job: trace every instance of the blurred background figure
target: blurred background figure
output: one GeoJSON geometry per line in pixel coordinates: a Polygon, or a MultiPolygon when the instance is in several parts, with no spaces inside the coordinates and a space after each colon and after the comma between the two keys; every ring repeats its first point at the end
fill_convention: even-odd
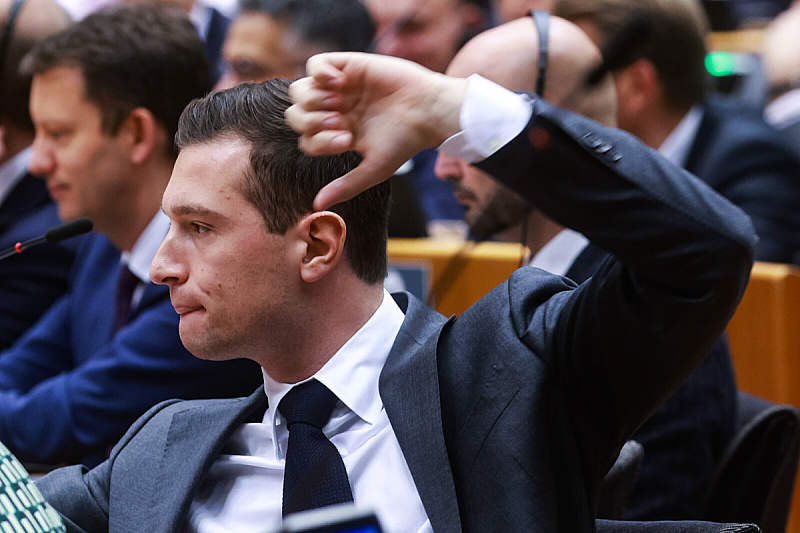
{"type": "Polygon", "coordinates": [[[219,90],[232,87],[246,81],[262,82],[274,78],[296,79],[305,75],[305,61],[314,54],[329,51],[368,51],[375,34],[375,28],[368,12],[359,0],[240,0],[238,13],[231,24],[222,51],[227,70],[214,89],[219,90]]]}
{"type": "Polygon", "coordinates": [[[699,0],[557,0],[552,12],[576,23],[601,47],[611,37],[619,34],[633,17],[649,23],[647,34],[637,50],[630,50],[628,63],[614,72],[617,91],[619,127],[626,130],[702,179],[749,215],[759,236],[756,259],[762,261],[793,263],[800,246],[800,162],[780,134],[763,120],[761,111],[709,92],[709,75],[705,65],[708,22],[699,0]]]}
{"type": "MultiPolygon", "coordinates": [[[[45,182],[28,173],[30,146],[34,138],[34,129],[28,110],[31,77],[19,74],[19,64],[23,56],[40,41],[70,24],[70,17],[52,0],[28,0],[24,2],[4,0],[0,2],[0,26],[3,32],[0,36],[0,250],[6,250],[18,242],[38,237],[51,227],[60,223],[55,205],[49,197],[45,182]]],[[[60,244],[44,244],[0,262],[0,349],[6,348],[32,325],[66,289],[68,276],[77,242],[71,241],[60,244]]]]}
{"type": "Polygon", "coordinates": [[[761,55],[763,69],[767,82],[767,99],[765,114],[766,120],[779,130],[800,158],[800,4],[795,3],[793,7],[782,14],[769,24],[764,33],[761,55]]]}
{"type": "Polygon", "coordinates": [[[484,29],[487,22],[487,6],[477,1],[467,0],[364,0],[377,26],[377,32],[374,49],[377,53],[411,60],[437,72],[444,72],[457,51],[469,38],[484,29]]]}
{"type": "Polygon", "coordinates": [[[172,398],[241,396],[252,391],[261,379],[248,361],[210,362],[195,358],[182,346],[178,329],[180,318],[171,303],[168,288],[151,283],[149,267],[170,225],[159,206],[177,155],[173,142],[179,116],[189,102],[210,92],[213,83],[200,38],[184,12],[161,4],[118,5],[96,12],[39,43],[22,61],[23,71],[32,74],[30,113],[36,130],[29,169],[44,178],[62,220],[69,221],[88,215],[94,222],[96,231],[85,239],[70,273],[68,292],[22,337],[0,355],[0,438],[22,461],[52,464],[79,462],[97,465],[133,421],[156,403],[172,398]]]}
{"type": "MultiPolygon", "coordinates": [[[[377,53],[411,60],[437,72],[443,72],[461,46],[471,37],[486,28],[489,23],[489,6],[485,2],[465,0],[366,0],[366,5],[376,23],[377,31],[373,49],[377,53]]],[[[436,155],[436,150],[424,150],[400,168],[392,180],[393,207],[390,216],[389,237],[434,237],[463,239],[466,235],[466,226],[463,219],[463,209],[454,198],[450,183],[437,180],[433,171],[436,155]]]]}

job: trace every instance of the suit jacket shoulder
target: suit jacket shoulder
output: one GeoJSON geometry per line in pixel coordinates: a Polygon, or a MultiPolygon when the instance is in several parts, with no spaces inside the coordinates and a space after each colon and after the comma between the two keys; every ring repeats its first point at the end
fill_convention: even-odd
{"type": "Polygon", "coordinates": [[[704,115],[686,162],[686,168],[742,209],[751,217],[760,240],[756,250],[756,260],[791,263],[800,250],[800,212],[796,207],[800,202],[800,161],[786,141],[775,129],[764,121],[761,112],[738,103],[720,98],[711,98],[704,104],[704,115]]]}
{"type": "MultiPolygon", "coordinates": [[[[8,258],[0,262],[0,350],[7,348],[38,320],[53,303],[66,291],[68,277],[78,241],[68,241],[63,243],[45,243],[8,258]]],[[[16,243],[40,236],[52,227],[60,223],[55,204],[50,200],[44,181],[28,174],[14,187],[0,207],[0,250],[11,248],[16,243]]]]}

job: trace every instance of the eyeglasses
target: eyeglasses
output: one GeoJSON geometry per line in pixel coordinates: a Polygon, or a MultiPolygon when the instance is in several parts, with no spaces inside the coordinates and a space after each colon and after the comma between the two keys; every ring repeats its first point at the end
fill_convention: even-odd
{"type": "Polygon", "coordinates": [[[542,10],[531,10],[528,14],[534,21],[536,25],[539,38],[539,56],[537,64],[538,68],[538,74],[536,82],[536,94],[542,98],[544,89],[549,56],[548,44],[549,42],[549,29],[550,13],[542,10]]]}

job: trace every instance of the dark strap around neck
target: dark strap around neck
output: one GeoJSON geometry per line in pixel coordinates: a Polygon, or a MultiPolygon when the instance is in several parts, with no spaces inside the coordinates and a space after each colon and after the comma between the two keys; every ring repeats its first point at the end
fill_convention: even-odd
{"type": "Polygon", "coordinates": [[[529,14],[533,19],[537,27],[537,31],[539,38],[539,55],[537,63],[538,68],[538,72],[536,84],[536,94],[542,98],[545,86],[546,75],[549,57],[549,25],[550,13],[543,10],[531,10],[529,14]]]}

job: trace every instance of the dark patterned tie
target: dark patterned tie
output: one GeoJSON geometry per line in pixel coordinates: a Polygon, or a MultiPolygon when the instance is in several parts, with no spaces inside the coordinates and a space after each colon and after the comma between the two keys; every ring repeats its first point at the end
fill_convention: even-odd
{"type": "Polygon", "coordinates": [[[283,488],[283,508],[282,512],[284,517],[296,512],[354,501],[343,461],[337,449],[323,433],[322,429],[328,421],[338,398],[326,387],[315,379],[290,389],[277,408],[286,421],[289,432],[283,488]]]}
{"type": "Polygon", "coordinates": [[[132,297],[135,289],[140,282],[139,278],[132,273],[126,264],[121,264],[117,287],[115,313],[114,333],[127,324],[130,316],[132,297]]]}

